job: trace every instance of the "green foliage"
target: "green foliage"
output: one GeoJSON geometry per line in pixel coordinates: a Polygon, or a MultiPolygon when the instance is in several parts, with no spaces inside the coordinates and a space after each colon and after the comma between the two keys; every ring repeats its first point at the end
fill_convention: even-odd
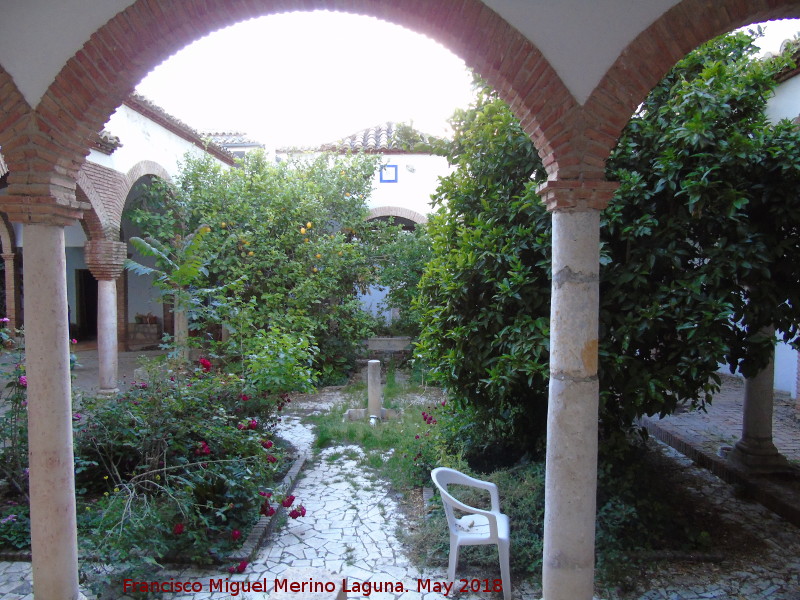
{"type": "Polygon", "coordinates": [[[431,244],[426,225],[418,224],[412,232],[401,232],[382,249],[382,257],[378,283],[387,289],[386,297],[383,303],[385,308],[398,310],[400,316],[391,323],[392,335],[407,335],[415,337],[419,334],[423,316],[419,314],[415,300],[419,294],[419,282],[426,265],[431,257],[431,244]]]}
{"type": "Polygon", "coordinates": [[[468,409],[480,430],[471,432],[471,452],[477,455],[505,441],[532,445],[543,431],[548,363],[549,307],[549,219],[534,192],[534,179],[543,172],[535,148],[506,105],[487,89],[480,90],[474,108],[457,112],[453,120],[455,136],[448,158],[458,168],[442,181],[433,200],[440,206],[428,223],[434,255],[420,281],[420,296],[415,305],[422,316],[423,327],[417,351],[452,394],[457,405],[468,409]]]}
{"type": "Polygon", "coordinates": [[[249,154],[237,168],[225,170],[208,158],[187,158],[175,188],[158,187],[128,214],[153,239],[173,239],[207,225],[203,240],[205,272],[199,284],[211,288],[238,282],[235,290],[227,290],[208,303],[204,318],[237,328],[240,322],[223,306],[229,302],[237,311],[246,307],[249,328],[269,330],[274,327],[304,335],[317,349],[314,366],[322,375],[322,383],[330,383],[352,367],[361,341],[370,335],[373,320],[362,310],[355,293],[363,291],[376,279],[381,245],[399,230],[384,223],[366,223],[366,204],[377,159],[363,155],[341,157],[325,155],[311,159],[270,163],[264,154],[249,154]],[[160,213],[154,210],[158,204],[167,208],[160,213]]]}
{"type": "MultiPolygon", "coordinates": [[[[663,412],[673,409],[675,401],[694,397],[684,380],[660,366],[678,361],[695,367],[691,380],[707,376],[724,356],[731,368],[751,377],[766,364],[772,343],[755,335],[764,327],[783,330],[785,342],[797,340],[800,299],[799,248],[795,242],[800,222],[800,152],[800,136],[789,122],[769,124],[764,109],[775,85],[774,74],[789,62],[786,57],[753,61],[754,48],[750,35],[739,33],[712,40],[682,60],[653,91],[626,128],[608,164],[609,177],[621,180],[620,192],[605,214],[603,240],[607,261],[601,293],[605,296],[603,323],[625,327],[605,351],[609,356],[628,354],[632,372],[651,373],[656,387],[674,392],[662,397],[663,412]],[[623,314],[633,307],[631,299],[650,294],[653,303],[643,306],[648,321],[637,327],[623,314]],[[621,347],[633,343],[636,353],[621,347]],[[620,279],[621,269],[630,274],[620,279]]],[[[624,384],[617,378],[618,396],[630,396],[635,380],[624,384]]]]}
{"type": "MultiPolygon", "coordinates": [[[[701,407],[718,387],[717,366],[724,361],[750,376],[765,364],[772,341],[758,332],[769,325],[783,330],[785,340],[797,345],[800,301],[800,247],[796,243],[800,218],[800,135],[790,123],[769,124],[763,112],[775,83],[772,76],[787,60],[752,61],[750,36],[737,34],[711,41],[681,61],[653,91],[626,128],[608,164],[609,178],[620,180],[620,189],[601,219],[600,347],[601,419],[607,443],[621,440],[637,415],[670,413],[680,401],[701,407]]],[[[442,206],[429,224],[434,256],[422,278],[419,308],[425,321],[417,353],[454,394],[456,403],[480,424],[480,436],[464,431],[472,457],[476,438],[520,453],[535,451],[543,437],[548,382],[550,219],[531,189],[541,169],[530,141],[504,104],[484,89],[472,110],[456,114],[450,158],[458,170],[441,184],[436,198],[442,206]]]]}
{"type": "MultiPolygon", "coordinates": [[[[91,561],[115,566],[104,578],[118,592],[118,579],[135,574],[150,576],[163,561],[178,560],[204,564],[222,561],[231,550],[241,545],[260,514],[267,514],[283,499],[276,487],[290,464],[286,446],[274,437],[281,410],[290,399],[286,390],[312,389],[309,342],[278,330],[252,335],[246,356],[225,363],[225,370],[216,370],[210,360],[203,358],[190,370],[172,371],[167,359],[152,360],[146,367],[147,377],[114,398],[85,398],[78,412],[73,414],[76,486],[78,497],[78,528],[82,554],[91,561]]],[[[6,547],[25,548],[30,544],[30,522],[27,510],[27,424],[21,365],[6,374],[9,407],[0,424],[7,443],[1,454],[5,480],[19,483],[0,509],[0,540],[6,547]]],[[[104,579],[92,576],[93,587],[104,579]]],[[[297,506],[297,517],[306,511],[297,506]]]]}

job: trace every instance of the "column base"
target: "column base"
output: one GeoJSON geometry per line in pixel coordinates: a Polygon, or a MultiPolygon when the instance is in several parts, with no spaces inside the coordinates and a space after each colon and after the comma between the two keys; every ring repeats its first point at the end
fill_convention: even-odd
{"type": "Polygon", "coordinates": [[[98,390],[97,395],[99,396],[106,397],[110,397],[115,396],[120,392],[119,388],[110,388],[106,389],[102,389],[98,390]]]}
{"type": "Polygon", "coordinates": [[[728,455],[728,460],[732,465],[749,472],[763,474],[772,474],[794,472],[795,470],[785,457],[781,454],[770,440],[739,440],[728,455]]]}

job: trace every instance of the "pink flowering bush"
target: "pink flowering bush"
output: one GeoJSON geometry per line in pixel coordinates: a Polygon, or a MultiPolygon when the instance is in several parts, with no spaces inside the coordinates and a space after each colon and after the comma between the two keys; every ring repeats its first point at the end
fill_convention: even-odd
{"type": "Polygon", "coordinates": [[[223,559],[231,549],[242,544],[261,513],[266,498],[258,493],[265,487],[277,485],[291,461],[274,433],[278,401],[246,390],[247,383],[238,376],[198,363],[194,369],[167,377],[154,370],[145,386],[133,381],[129,389],[112,399],[86,399],[79,419],[75,420],[76,484],[86,502],[78,514],[82,542],[88,554],[119,557],[136,562],[140,547],[157,561],[179,558],[203,564],[223,559]],[[106,531],[121,531],[110,549],[106,531]]]}

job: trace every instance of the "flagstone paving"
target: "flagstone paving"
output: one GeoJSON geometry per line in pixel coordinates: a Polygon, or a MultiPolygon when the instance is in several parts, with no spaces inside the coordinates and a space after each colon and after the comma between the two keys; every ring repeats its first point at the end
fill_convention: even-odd
{"type": "MultiPolygon", "coordinates": [[[[445,595],[418,589],[418,581],[445,582],[445,569],[419,569],[411,564],[397,535],[407,526],[395,493],[380,479],[379,474],[362,466],[358,459],[361,451],[352,445],[327,448],[312,456],[313,431],[298,416],[287,416],[282,423],[282,435],[310,457],[293,493],[307,509],[306,517],[289,521],[269,539],[243,573],[230,575],[223,569],[207,570],[189,569],[153,574],[158,580],[197,581],[203,586],[203,592],[195,594],[163,594],[164,600],[263,600],[267,595],[251,592],[209,592],[209,581],[248,582],[267,581],[270,588],[275,579],[287,579],[301,567],[316,567],[346,579],[351,589],[364,582],[402,584],[405,591],[373,592],[367,597],[376,600],[441,600],[445,595]]],[[[628,593],[604,590],[604,599],[669,600],[800,600],[800,531],[760,506],[736,497],[734,488],[692,464],[681,455],[667,448],[677,468],[692,474],[694,493],[707,499],[725,519],[744,527],[762,544],[755,559],[700,565],[668,564],[643,576],[628,593]]],[[[33,600],[29,563],[22,562],[0,562],[0,600],[33,600]]],[[[322,395],[304,397],[291,405],[295,415],[328,410],[340,397],[337,390],[326,390],[322,395]]],[[[515,581],[514,599],[537,600],[542,596],[537,587],[515,581]]],[[[462,600],[498,600],[501,594],[458,594],[462,600]]],[[[347,599],[366,598],[363,593],[350,592],[347,599]]],[[[469,576],[468,567],[462,566],[458,576],[469,576]]]]}

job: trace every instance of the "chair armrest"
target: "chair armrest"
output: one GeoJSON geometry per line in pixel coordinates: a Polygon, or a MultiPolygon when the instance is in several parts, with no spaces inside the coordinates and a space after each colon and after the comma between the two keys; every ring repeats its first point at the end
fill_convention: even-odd
{"type": "Polygon", "coordinates": [[[489,523],[490,533],[492,537],[497,538],[498,534],[497,515],[500,514],[499,510],[485,510],[470,506],[458,500],[446,491],[437,485],[442,496],[442,501],[463,512],[470,514],[476,514],[486,517],[489,523]]]}
{"type": "Polygon", "coordinates": [[[459,472],[459,481],[452,481],[458,485],[467,485],[488,491],[490,496],[491,510],[495,512],[501,512],[500,510],[499,493],[497,485],[491,482],[475,478],[459,472]]]}

